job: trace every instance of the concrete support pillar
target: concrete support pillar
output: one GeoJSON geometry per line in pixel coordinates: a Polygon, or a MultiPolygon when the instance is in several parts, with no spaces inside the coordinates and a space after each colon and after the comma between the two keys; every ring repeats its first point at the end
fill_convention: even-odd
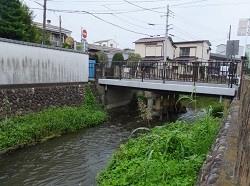
{"type": "Polygon", "coordinates": [[[174,112],[175,108],[175,99],[174,94],[170,94],[169,97],[169,112],[174,112]]]}
{"type": "Polygon", "coordinates": [[[180,96],[178,95],[180,94],[175,94],[175,98],[174,105],[175,106],[174,109],[175,112],[180,112],[181,110],[181,104],[182,103],[178,102],[180,96]]]}
{"type": "Polygon", "coordinates": [[[156,97],[155,108],[155,114],[156,116],[160,116],[161,112],[161,97],[156,97]]]}
{"type": "Polygon", "coordinates": [[[222,103],[222,95],[220,95],[219,103],[222,103]]]}
{"type": "Polygon", "coordinates": [[[147,106],[148,110],[152,111],[153,109],[153,98],[148,98],[147,102],[147,106]]]}
{"type": "Polygon", "coordinates": [[[167,114],[168,110],[168,106],[169,100],[168,99],[168,95],[164,95],[163,98],[162,108],[162,112],[163,114],[167,114]]]}

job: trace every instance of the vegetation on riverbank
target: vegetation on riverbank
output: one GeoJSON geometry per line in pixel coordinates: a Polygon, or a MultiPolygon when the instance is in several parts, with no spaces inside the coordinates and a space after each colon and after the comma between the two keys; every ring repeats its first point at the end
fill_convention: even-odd
{"type": "Polygon", "coordinates": [[[98,174],[99,186],[120,185],[177,185],[186,186],[193,185],[196,181],[198,172],[204,160],[204,159],[210,148],[218,131],[221,119],[218,118],[206,117],[193,124],[179,121],[162,126],[159,126],[149,130],[151,131],[146,134],[142,134],[137,138],[133,139],[129,139],[127,143],[122,145],[119,150],[115,152],[106,170],[98,174]]]}
{"type": "Polygon", "coordinates": [[[95,125],[100,124],[106,120],[106,113],[98,106],[92,93],[88,85],[86,89],[86,94],[85,101],[83,106],[79,108],[74,108],[66,106],[62,108],[51,108],[42,111],[38,113],[31,113],[25,116],[15,117],[1,121],[0,124],[0,151],[20,144],[29,144],[44,141],[50,138],[55,136],[59,136],[64,133],[69,132],[73,132],[81,128],[87,127],[95,125]]]}
{"type": "MultiPolygon", "coordinates": [[[[115,152],[106,169],[98,174],[98,186],[121,185],[151,185],[160,186],[171,185],[190,186],[197,182],[198,173],[204,161],[206,155],[209,151],[218,131],[222,119],[217,117],[222,117],[224,108],[227,106],[226,102],[220,105],[218,98],[196,97],[194,99],[193,94],[191,96],[187,96],[180,99],[181,103],[193,107],[198,111],[203,110],[205,117],[203,118],[196,117],[195,123],[190,123],[183,121],[179,121],[150,129],[148,128],[139,128],[132,132],[131,136],[138,130],[144,129],[149,132],[145,134],[141,134],[138,138],[133,138],[129,137],[128,143],[121,145],[119,150],[115,152]]],[[[139,108],[141,114],[146,114],[145,110],[146,108],[141,109],[140,104],[142,102],[138,102],[139,108]]],[[[145,120],[149,121],[147,116],[145,120]]]]}

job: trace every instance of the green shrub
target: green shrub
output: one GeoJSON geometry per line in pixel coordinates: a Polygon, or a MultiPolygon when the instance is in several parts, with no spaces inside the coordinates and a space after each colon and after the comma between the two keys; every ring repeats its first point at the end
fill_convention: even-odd
{"type": "Polygon", "coordinates": [[[15,146],[19,144],[27,144],[39,142],[46,140],[52,137],[60,135],[67,132],[73,132],[79,129],[91,126],[100,124],[106,120],[106,113],[100,110],[94,110],[98,107],[94,97],[88,86],[86,92],[85,102],[83,106],[79,108],[66,107],[60,108],[51,108],[42,111],[38,113],[31,113],[25,116],[19,117],[14,117],[0,122],[0,151],[5,149],[11,147],[15,146]]]}
{"type": "Polygon", "coordinates": [[[215,117],[222,117],[223,115],[224,106],[221,104],[216,104],[212,106],[212,116],[215,117]]]}
{"type": "Polygon", "coordinates": [[[141,134],[137,139],[131,139],[125,144],[121,145],[120,149],[116,152],[115,152],[106,169],[98,174],[98,182],[100,186],[119,185],[156,185],[154,186],[177,185],[186,186],[193,185],[197,179],[197,174],[204,160],[204,159],[210,148],[218,131],[220,119],[215,118],[207,118],[205,119],[200,119],[198,123],[192,124],[185,122],[178,122],[156,127],[146,134],[141,134]]]}

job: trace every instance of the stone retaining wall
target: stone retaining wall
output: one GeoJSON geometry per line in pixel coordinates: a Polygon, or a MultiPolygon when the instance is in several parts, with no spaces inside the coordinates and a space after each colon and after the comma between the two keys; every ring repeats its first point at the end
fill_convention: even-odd
{"type": "Polygon", "coordinates": [[[220,130],[215,142],[212,147],[210,153],[208,154],[200,172],[200,180],[195,186],[205,186],[209,185],[218,186],[250,186],[250,119],[250,76],[243,76],[242,87],[240,96],[240,100],[234,99],[231,105],[231,109],[229,113],[220,130]]]}
{"type": "Polygon", "coordinates": [[[231,105],[230,111],[228,115],[224,120],[214,143],[209,154],[208,154],[206,159],[201,169],[200,174],[200,182],[195,185],[203,186],[207,185],[220,186],[231,186],[235,185],[234,182],[234,169],[236,156],[237,154],[236,149],[238,133],[237,134],[238,128],[237,121],[238,117],[239,107],[239,100],[234,99],[231,105]]]}
{"type": "Polygon", "coordinates": [[[242,85],[241,94],[241,98],[240,96],[241,101],[239,119],[240,130],[239,131],[239,137],[237,143],[237,156],[235,170],[235,175],[236,185],[239,186],[249,186],[250,184],[250,76],[244,76],[242,85]]]}
{"type": "MultiPolygon", "coordinates": [[[[53,106],[58,107],[62,107],[66,105],[68,106],[77,107],[82,105],[84,101],[85,89],[87,83],[78,83],[74,84],[56,84],[49,85],[51,84],[37,85],[30,85],[24,86],[26,85],[18,86],[0,87],[0,120],[14,115],[23,115],[28,112],[32,111],[36,112],[53,106]]],[[[92,89],[95,89],[92,85],[92,89]]]]}

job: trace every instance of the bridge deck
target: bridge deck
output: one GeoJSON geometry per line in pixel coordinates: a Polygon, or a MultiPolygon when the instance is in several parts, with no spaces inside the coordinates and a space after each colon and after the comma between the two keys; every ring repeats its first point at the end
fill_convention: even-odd
{"type": "Polygon", "coordinates": [[[123,80],[115,79],[99,79],[98,82],[102,85],[107,85],[118,86],[136,88],[140,89],[155,90],[170,91],[184,93],[191,93],[195,90],[197,94],[217,95],[226,96],[235,96],[238,86],[233,86],[233,88],[229,88],[227,84],[222,84],[204,83],[200,83],[196,82],[196,86],[194,86],[194,82],[188,82],[172,81],[168,81],[166,80],[165,84],[160,80],[150,80],[144,79],[143,83],[140,79],[121,79],[123,80]]]}

